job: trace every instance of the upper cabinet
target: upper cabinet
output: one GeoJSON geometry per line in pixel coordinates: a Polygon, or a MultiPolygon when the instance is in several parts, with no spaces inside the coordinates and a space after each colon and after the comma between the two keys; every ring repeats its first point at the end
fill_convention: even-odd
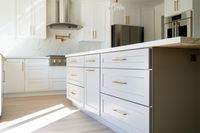
{"type": "Polygon", "coordinates": [[[125,9],[126,10],[118,11],[111,11],[111,24],[125,24],[129,25],[140,26],[140,7],[132,4],[123,4],[123,5],[125,9]]]}
{"type": "Polygon", "coordinates": [[[165,0],[165,17],[167,17],[179,14],[180,13],[190,10],[193,10],[193,1],[195,0],[165,0]]]}
{"type": "Polygon", "coordinates": [[[9,37],[14,37],[15,35],[15,30],[16,14],[16,1],[14,0],[0,0],[0,17],[1,15],[0,20],[0,36],[3,37],[1,36],[6,37],[4,36],[9,37]]]}
{"type": "Polygon", "coordinates": [[[42,39],[46,38],[46,0],[17,0],[17,36],[21,38],[40,38],[42,39]]]}
{"type": "Polygon", "coordinates": [[[81,4],[81,21],[82,21],[81,25],[83,25],[82,33],[81,34],[80,41],[87,41],[100,42],[104,42],[105,40],[106,21],[106,8],[104,4],[102,3],[93,3],[85,2],[81,4]]]}

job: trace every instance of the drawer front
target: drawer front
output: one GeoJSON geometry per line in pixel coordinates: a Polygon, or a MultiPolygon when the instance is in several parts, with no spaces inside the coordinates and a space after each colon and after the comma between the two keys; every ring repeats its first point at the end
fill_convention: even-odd
{"type": "Polygon", "coordinates": [[[84,95],[83,96],[84,92],[84,91],[82,87],[79,87],[71,84],[67,84],[67,95],[68,99],[69,99],[75,103],[77,105],[81,107],[83,107],[84,95]]]}
{"type": "Polygon", "coordinates": [[[150,92],[149,94],[150,88],[150,71],[146,70],[126,70],[108,69],[102,69],[101,74],[101,92],[118,97],[124,99],[141,104],[149,106],[150,104],[150,99],[149,101],[150,92]]]}
{"type": "Polygon", "coordinates": [[[72,68],[68,67],[67,70],[67,82],[75,85],[82,86],[83,86],[83,75],[84,71],[83,68],[72,68]]]}
{"type": "Polygon", "coordinates": [[[91,55],[85,56],[85,67],[100,67],[99,64],[100,66],[99,54],[95,55],[91,55]]]}
{"type": "Polygon", "coordinates": [[[43,67],[45,68],[41,68],[37,67],[39,68],[35,68],[27,69],[25,71],[25,79],[35,80],[44,79],[48,79],[48,68],[43,67]]]}
{"type": "Polygon", "coordinates": [[[126,51],[117,52],[102,54],[101,59],[101,66],[104,68],[120,68],[141,69],[148,69],[150,68],[149,63],[149,59],[150,53],[149,49],[142,49],[138,50],[134,50],[126,51]]]}
{"type": "Polygon", "coordinates": [[[25,59],[25,67],[48,67],[49,65],[49,60],[47,59],[25,59]]]}
{"type": "Polygon", "coordinates": [[[66,81],[65,80],[67,79],[50,79],[49,81],[50,89],[53,90],[66,90],[66,81]]]}
{"type": "Polygon", "coordinates": [[[48,80],[26,80],[25,83],[25,91],[28,92],[43,91],[47,91],[49,87],[48,80]]]}
{"type": "Polygon", "coordinates": [[[49,77],[52,79],[66,79],[66,67],[50,67],[49,70],[49,77]]]}
{"type": "Polygon", "coordinates": [[[102,94],[101,97],[101,114],[102,118],[114,125],[120,128],[129,133],[150,133],[149,127],[150,123],[149,124],[150,118],[149,113],[150,115],[150,109],[147,107],[146,107],[129,102],[120,99],[105,95],[102,94]]]}
{"type": "Polygon", "coordinates": [[[71,57],[67,58],[67,66],[72,66],[83,67],[84,65],[84,56],[80,56],[76,57],[71,57]]]}

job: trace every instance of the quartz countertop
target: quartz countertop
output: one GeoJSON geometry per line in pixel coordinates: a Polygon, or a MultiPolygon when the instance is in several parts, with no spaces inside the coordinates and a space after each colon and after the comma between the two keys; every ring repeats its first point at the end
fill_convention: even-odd
{"type": "Polygon", "coordinates": [[[41,56],[43,57],[32,57],[26,56],[28,57],[24,56],[5,56],[6,59],[49,59],[49,57],[41,56]]]}
{"type": "Polygon", "coordinates": [[[88,51],[79,53],[69,54],[65,56],[68,57],[79,56],[92,54],[105,53],[118,51],[129,50],[137,49],[148,48],[158,47],[175,48],[187,48],[200,49],[200,38],[194,38],[180,37],[176,37],[174,38],[164,39],[152,41],[146,42],[135,44],[128,45],[119,47],[103,49],[91,51],[88,51]]]}

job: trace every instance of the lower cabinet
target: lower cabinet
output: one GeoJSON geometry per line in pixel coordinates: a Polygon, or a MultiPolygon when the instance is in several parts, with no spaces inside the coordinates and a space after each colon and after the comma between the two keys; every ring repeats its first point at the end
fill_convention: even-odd
{"type": "Polygon", "coordinates": [[[50,91],[65,90],[66,88],[66,67],[49,67],[49,60],[47,59],[17,59],[13,58],[15,59],[7,59],[4,66],[5,72],[5,88],[4,93],[16,93],[33,92],[46,91],[50,91]]]}
{"type": "Polygon", "coordinates": [[[74,85],[70,84],[67,84],[67,98],[73,102],[74,104],[80,108],[83,108],[84,104],[84,88],[74,85]]]}
{"type": "Polygon", "coordinates": [[[22,59],[7,59],[5,62],[5,88],[4,93],[20,93],[25,91],[24,84],[25,86],[24,71],[24,60],[22,59]]]}
{"type": "Polygon", "coordinates": [[[100,111],[99,110],[99,104],[100,100],[99,99],[100,91],[99,86],[100,86],[99,82],[100,78],[99,79],[100,74],[100,70],[96,68],[85,68],[85,109],[95,114],[99,115],[100,111]]]}
{"type": "Polygon", "coordinates": [[[102,94],[101,97],[101,117],[107,121],[111,123],[125,131],[129,133],[149,133],[150,123],[150,110],[149,108],[123,100],[113,97],[102,94]]]}

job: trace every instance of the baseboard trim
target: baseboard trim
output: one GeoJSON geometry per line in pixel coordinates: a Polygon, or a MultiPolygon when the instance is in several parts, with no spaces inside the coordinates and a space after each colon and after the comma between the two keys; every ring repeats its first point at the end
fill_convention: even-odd
{"type": "Polygon", "coordinates": [[[37,96],[41,96],[56,95],[65,95],[66,93],[66,91],[47,91],[43,92],[33,92],[19,93],[11,93],[7,94],[9,93],[3,94],[3,97],[22,97],[37,96]]]}

